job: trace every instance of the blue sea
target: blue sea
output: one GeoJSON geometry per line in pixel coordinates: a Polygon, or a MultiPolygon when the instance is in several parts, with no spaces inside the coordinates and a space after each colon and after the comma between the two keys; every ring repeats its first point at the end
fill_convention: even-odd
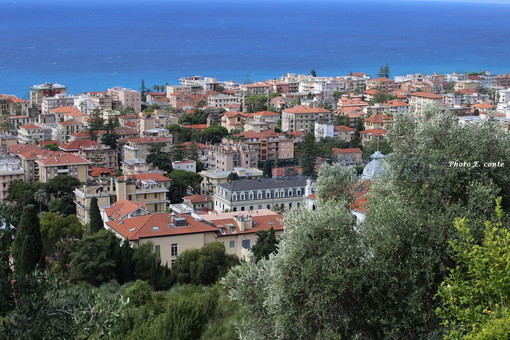
{"type": "Polygon", "coordinates": [[[510,4],[479,2],[330,0],[292,1],[234,0],[174,1],[152,0],[138,1],[102,0],[76,1],[66,0],[16,1],[0,0],[0,93],[10,93],[27,98],[30,85],[46,82],[58,82],[68,86],[68,92],[99,91],[114,86],[124,86],[139,89],[142,77],[148,86],[178,83],[180,76],[201,75],[242,82],[276,78],[288,72],[308,74],[312,68],[320,75],[342,75],[351,72],[364,72],[375,75],[381,65],[389,63],[392,74],[447,72],[473,72],[487,69],[495,73],[510,73],[510,4]]]}

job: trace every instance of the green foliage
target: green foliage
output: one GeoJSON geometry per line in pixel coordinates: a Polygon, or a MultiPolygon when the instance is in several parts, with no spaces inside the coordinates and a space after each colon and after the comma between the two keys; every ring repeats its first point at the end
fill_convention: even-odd
{"type": "Polygon", "coordinates": [[[15,309],[9,313],[4,319],[0,319],[0,333],[3,339],[95,339],[111,338],[118,326],[118,319],[122,317],[127,306],[127,300],[120,294],[118,286],[104,285],[98,290],[86,285],[73,285],[65,284],[54,277],[50,276],[46,273],[36,273],[16,281],[15,288],[18,302],[15,309]]]}
{"type": "Polygon", "coordinates": [[[119,138],[115,131],[115,128],[119,126],[118,121],[113,121],[115,120],[110,119],[106,125],[104,127],[106,132],[102,135],[101,140],[101,144],[107,145],[108,146],[112,149],[116,149],[118,145],[117,146],[117,141],[119,138]]]}
{"type": "Polygon", "coordinates": [[[195,173],[183,170],[174,170],[167,176],[172,180],[170,189],[171,199],[172,203],[178,203],[182,201],[182,197],[186,195],[189,190],[193,191],[197,191],[203,178],[199,175],[195,173]]]}
{"type": "Polygon", "coordinates": [[[100,212],[98,204],[98,201],[96,197],[92,197],[90,203],[89,211],[90,221],[90,231],[92,234],[97,232],[103,229],[103,223],[100,212]]]}
{"type": "Polygon", "coordinates": [[[149,112],[154,112],[156,110],[162,109],[160,108],[162,107],[157,104],[153,104],[151,105],[142,111],[146,113],[149,112]]]}
{"type": "Polygon", "coordinates": [[[86,130],[91,140],[97,140],[97,135],[99,130],[103,130],[104,126],[104,120],[101,115],[101,113],[97,108],[89,117],[88,126],[86,130]]]}
{"type": "Polygon", "coordinates": [[[313,77],[317,77],[317,75],[315,69],[312,69],[310,73],[311,76],[313,77]]]}
{"type": "Polygon", "coordinates": [[[160,258],[154,251],[154,244],[151,242],[147,242],[135,248],[132,257],[132,265],[136,279],[143,280],[151,283],[154,288],[158,290],[168,288],[171,282],[170,272],[166,266],[162,266],[160,258]]]}
{"type": "Polygon", "coordinates": [[[47,149],[53,151],[59,151],[59,148],[57,144],[48,144],[43,147],[45,149],[47,149]]]}
{"type": "Polygon", "coordinates": [[[207,143],[211,144],[220,143],[223,137],[227,136],[228,135],[228,131],[225,127],[221,126],[210,126],[205,129],[196,135],[196,141],[206,144],[207,143]]]}
{"type": "Polygon", "coordinates": [[[304,136],[302,141],[299,146],[299,152],[301,156],[300,160],[300,164],[303,170],[302,175],[309,176],[315,179],[317,177],[316,164],[316,159],[319,155],[319,151],[314,135],[311,133],[309,133],[304,136]]]}
{"type": "Polygon", "coordinates": [[[343,166],[336,164],[334,165],[324,164],[320,170],[316,186],[317,186],[317,196],[320,201],[328,201],[332,200],[351,203],[354,201],[353,190],[353,185],[358,179],[354,168],[343,166]]]}
{"type": "Polygon", "coordinates": [[[263,111],[267,110],[268,101],[269,99],[267,96],[263,95],[253,95],[247,98],[246,99],[246,107],[249,113],[250,112],[256,112],[263,111]]]}
{"type": "Polygon", "coordinates": [[[56,198],[60,198],[65,195],[74,195],[73,193],[74,189],[78,187],[81,183],[77,177],[69,175],[60,175],[62,176],[57,176],[50,179],[46,184],[46,190],[48,194],[52,195],[56,198]]]}
{"type": "Polygon", "coordinates": [[[182,115],[179,119],[179,123],[184,125],[205,124],[207,123],[207,119],[210,113],[208,110],[205,110],[197,109],[192,113],[182,115]]]}
{"type": "Polygon", "coordinates": [[[11,287],[12,272],[11,271],[9,261],[10,250],[10,246],[12,242],[12,234],[10,228],[5,229],[0,231],[0,321],[2,316],[13,308],[14,304],[14,300],[11,287]]]}
{"type": "Polygon", "coordinates": [[[213,284],[219,279],[225,275],[229,268],[239,263],[238,258],[234,255],[230,255],[226,254],[224,245],[219,242],[213,242],[207,244],[200,249],[192,250],[186,250],[178,256],[172,268],[172,272],[175,282],[180,283],[209,285],[213,284]]]}
{"type": "Polygon", "coordinates": [[[275,232],[273,226],[268,230],[262,230],[256,233],[257,239],[255,245],[251,249],[255,262],[257,262],[263,259],[268,259],[270,254],[276,253],[278,249],[278,241],[276,237],[275,232]]]}
{"type": "Polygon", "coordinates": [[[241,338],[254,339],[330,339],[363,337],[365,331],[358,324],[367,318],[362,301],[358,297],[363,296],[365,285],[369,283],[363,260],[364,254],[359,235],[352,227],[355,223],[354,218],[350,211],[335,203],[325,203],[321,210],[291,209],[284,218],[285,231],[280,241],[278,253],[267,260],[262,260],[255,264],[249,263],[235,268],[222,280],[222,284],[229,290],[230,297],[241,303],[243,316],[238,326],[241,338]]]}
{"type": "Polygon", "coordinates": [[[52,200],[49,204],[49,211],[52,212],[59,214],[63,216],[67,216],[76,214],[76,206],[74,202],[74,195],[72,194],[67,194],[57,199],[52,200]]]}
{"type": "Polygon", "coordinates": [[[390,74],[390,68],[388,64],[381,66],[378,73],[378,77],[381,78],[389,78],[390,74]]]}
{"type": "Polygon", "coordinates": [[[75,243],[82,238],[84,231],[84,227],[79,221],[75,214],[64,217],[58,214],[49,212],[45,212],[41,215],[40,224],[40,228],[42,240],[44,248],[44,254],[59,265],[58,269],[62,270],[65,264],[69,264],[69,255],[75,243]]]}
{"type": "Polygon", "coordinates": [[[115,278],[115,268],[114,251],[119,245],[119,240],[109,231],[104,229],[94,234],[88,235],[78,242],[76,249],[71,255],[71,278],[73,282],[83,281],[96,286],[115,278]]]}
{"type": "Polygon", "coordinates": [[[27,205],[36,203],[34,195],[36,191],[44,187],[43,183],[30,184],[25,182],[22,180],[14,180],[9,183],[6,200],[11,202],[15,202],[19,206],[23,207],[27,205]]]}
{"type": "Polygon", "coordinates": [[[373,97],[369,102],[370,105],[373,105],[377,103],[383,103],[390,100],[396,99],[396,97],[392,95],[386,94],[382,92],[377,92],[377,93],[373,95],[373,97]]]}
{"type": "Polygon", "coordinates": [[[503,336],[497,339],[509,338],[510,334],[510,328],[502,324],[502,320],[508,320],[508,309],[510,301],[510,280],[508,276],[510,269],[510,250],[507,246],[510,242],[510,232],[503,225],[503,213],[501,207],[501,197],[497,201],[496,212],[493,222],[487,220],[484,224],[484,233],[481,242],[477,242],[476,237],[468,226],[468,218],[456,218],[455,227],[459,236],[449,241],[456,264],[451,270],[439,289],[439,295],[442,301],[442,307],[438,308],[436,312],[441,318],[443,324],[449,332],[447,338],[455,339],[468,335],[468,338],[494,338],[495,334],[499,333],[503,336]],[[493,335],[489,335],[492,331],[493,335]]]}
{"type": "Polygon", "coordinates": [[[234,180],[238,180],[239,179],[239,175],[235,172],[231,172],[227,177],[227,181],[230,182],[234,180]]]}
{"type": "Polygon", "coordinates": [[[266,178],[271,178],[272,176],[272,171],[273,163],[271,160],[267,160],[264,162],[263,171],[263,177],[266,178]]]}
{"type": "Polygon", "coordinates": [[[39,265],[43,265],[43,247],[40,230],[39,219],[37,215],[37,211],[34,205],[27,205],[23,210],[18,228],[12,248],[12,255],[15,261],[14,266],[16,275],[21,276],[29,274],[39,265]]]}
{"type": "Polygon", "coordinates": [[[375,151],[379,151],[385,155],[391,154],[392,150],[390,143],[386,140],[381,140],[379,141],[375,140],[370,142],[364,147],[363,148],[363,155],[365,159],[370,159],[370,157],[375,151]]]}
{"type": "Polygon", "coordinates": [[[163,149],[166,145],[163,143],[155,143],[149,147],[149,153],[146,158],[146,162],[151,164],[156,167],[164,171],[171,172],[173,169],[171,163],[171,156],[169,152],[164,152],[163,149]]]}

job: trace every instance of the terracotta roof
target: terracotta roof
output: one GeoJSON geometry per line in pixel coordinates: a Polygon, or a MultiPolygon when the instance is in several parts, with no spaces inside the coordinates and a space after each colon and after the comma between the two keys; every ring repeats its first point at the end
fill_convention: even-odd
{"type": "Polygon", "coordinates": [[[228,118],[232,118],[237,116],[241,116],[246,117],[248,116],[244,113],[236,111],[228,111],[222,114],[228,118]]]}
{"type": "Polygon", "coordinates": [[[28,124],[26,125],[21,125],[20,128],[23,128],[28,130],[29,129],[40,129],[41,127],[34,124],[28,124]]]}
{"type": "Polygon", "coordinates": [[[160,137],[143,137],[139,138],[132,138],[128,139],[128,142],[137,143],[167,143],[171,142],[171,139],[170,138],[160,137]]]}
{"type": "Polygon", "coordinates": [[[197,147],[199,149],[208,149],[208,146],[205,144],[195,142],[189,141],[191,142],[187,142],[180,144],[186,148],[197,147]]]}
{"type": "Polygon", "coordinates": [[[212,199],[206,196],[202,195],[193,195],[189,196],[185,196],[182,198],[188,200],[192,203],[201,203],[212,202],[212,199]]]}
{"type": "Polygon", "coordinates": [[[364,119],[365,122],[370,123],[383,123],[386,121],[393,119],[393,117],[388,116],[384,114],[377,114],[373,115],[368,118],[364,119]]]}
{"type": "Polygon", "coordinates": [[[49,145],[59,145],[61,144],[60,141],[56,140],[52,140],[48,141],[40,141],[38,142],[38,146],[43,147],[49,145]]]}
{"type": "Polygon", "coordinates": [[[255,115],[266,116],[273,116],[280,115],[279,113],[268,111],[259,111],[261,112],[257,112],[253,113],[254,117],[255,115]]]}
{"type": "Polygon", "coordinates": [[[260,132],[250,131],[244,131],[238,134],[234,135],[234,136],[238,137],[242,137],[250,139],[261,138],[268,139],[266,138],[284,136],[286,135],[283,133],[278,133],[273,130],[265,130],[260,132]]]}
{"type": "Polygon", "coordinates": [[[20,154],[24,152],[34,152],[41,151],[43,150],[39,147],[33,144],[16,144],[11,146],[10,145],[9,152],[12,154],[20,154]]]}
{"type": "Polygon", "coordinates": [[[333,154],[343,154],[358,153],[362,153],[362,150],[359,148],[348,148],[344,149],[338,148],[332,148],[333,154]]]}
{"type": "Polygon", "coordinates": [[[77,132],[70,135],[70,136],[79,138],[83,138],[84,137],[89,138],[90,136],[88,132],[84,131],[79,131],[81,132],[77,132]]]}
{"type": "Polygon", "coordinates": [[[361,134],[375,136],[384,136],[387,132],[387,130],[383,129],[370,129],[368,130],[360,131],[359,133],[361,134]]]}
{"type": "Polygon", "coordinates": [[[117,177],[118,180],[122,180],[133,179],[137,181],[150,180],[152,180],[156,182],[167,182],[171,181],[171,179],[160,174],[156,173],[146,173],[144,174],[136,174],[127,176],[123,176],[117,177]]]}
{"type": "Polygon", "coordinates": [[[107,225],[122,236],[130,240],[138,240],[141,238],[147,238],[178,235],[200,233],[217,232],[217,228],[210,226],[204,222],[198,221],[189,215],[175,215],[176,218],[183,218],[186,222],[186,226],[175,226],[175,221],[169,213],[158,213],[137,217],[129,218],[117,221],[113,221],[107,222],[107,225]]]}
{"type": "Polygon", "coordinates": [[[90,164],[92,163],[83,157],[68,153],[55,153],[44,158],[35,161],[44,165],[58,165],[81,164],[90,164]]]}
{"type": "Polygon", "coordinates": [[[390,100],[386,102],[385,101],[384,105],[389,106],[409,106],[409,104],[402,101],[394,100],[390,100]]]}
{"type": "Polygon", "coordinates": [[[297,166],[290,166],[286,167],[274,168],[272,170],[272,176],[276,177],[281,176],[285,176],[286,174],[286,170],[290,168],[291,168],[297,171],[298,175],[302,175],[302,168],[297,166]]]}
{"type": "Polygon", "coordinates": [[[485,103],[481,103],[473,105],[472,106],[473,108],[482,109],[490,109],[494,108],[494,106],[488,103],[484,102],[485,103]]]}
{"type": "Polygon", "coordinates": [[[363,92],[366,94],[373,95],[380,93],[382,93],[381,91],[374,89],[370,89],[363,92]]]}
{"type": "MultiPolygon", "coordinates": [[[[205,220],[211,221],[218,230],[217,236],[219,237],[237,234],[252,234],[264,230],[268,230],[272,228],[276,231],[283,231],[283,226],[281,222],[282,215],[276,212],[266,209],[262,209],[260,210],[256,210],[250,213],[253,223],[252,229],[247,229],[243,232],[239,227],[239,223],[237,219],[238,216],[244,216],[241,212],[222,213],[214,214],[208,213],[210,214],[200,215],[205,220]],[[233,233],[227,225],[232,226],[234,232],[233,233]],[[222,227],[223,232],[218,231],[222,227]]],[[[249,214],[244,214],[245,216],[249,214]]]]}
{"type": "Polygon", "coordinates": [[[304,133],[306,132],[298,131],[289,131],[291,132],[286,132],[286,133],[291,135],[295,137],[300,137],[306,134],[304,133]]]}
{"type": "Polygon", "coordinates": [[[115,175],[116,174],[116,170],[114,169],[110,169],[98,167],[90,167],[89,171],[89,175],[93,177],[99,177],[104,175],[111,176],[115,175]]]}
{"type": "Polygon", "coordinates": [[[56,108],[50,110],[51,113],[60,113],[70,115],[76,114],[80,115],[84,115],[77,107],[73,106],[65,106],[56,108]]]}
{"type": "Polygon", "coordinates": [[[300,105],[287,109],[282,110],[289,113],[307,114],[322,113],[331,113],[331,111],[321,108],[314,108],[302,105],[300,105]]]}
{"type": "Polygon", "coordinates": [[[30,101],[20,98],[15,97],[17,96],[8,95],[7,97],[9,98],[12,103],[27,103],[30,101]]]}
{"type": "Polygon", "coordinates": [[[68,125],[81,125],[83,124],[79,122],[74,120],[66,120],[68,121],[59,122],[59,124],[67,126],[68,125]]]}
{"type": "Polygon", "coordinates": [[[340,132],[341,131],[355,131],[355,129],[347,126],[341,125],[337,126],[334,126],[334,131],[340,132]]]}
{"type": "Polygon", "coordinates": [[[367,80],[370,82],[395,82],[392,80],[387,78],[381,77],[379,78],[378,78],[367,80]]]}
{"type": "Polygon", "coordinates": [[[80,140],[76,140],[60,145],[60,147],[58,147],[64,151],[70,151],[79,150],[83,148],[86,148],[101,145],[97,142],[89,139],[78,139],[80,140]]]}
{"type": "Polygon", "coordinates": [[[207,128],[207,124],[193,124],[191,125],[183,125],[183,127],[188,128],[194,129],[197,130],[203,130],[207,128]]]}
{"type": "Polygon", "coordinates": [[[132,202],[126,199],[124,199],[116,202],[109,207],[103,209],[107,216],[112,219],[117,220],[121,219],[127,215],[132,213],[141,208],[147,210],[146,204],[142,202],[132,202]]]}
{"type": "Polygon", "coordinates": [[[431,93],[423,92],[415,92],[413,93],[409,93],[409,96],[413,96],[417,97],[433,99],[440,99],[444,98],[442,96],[431,93]]]}

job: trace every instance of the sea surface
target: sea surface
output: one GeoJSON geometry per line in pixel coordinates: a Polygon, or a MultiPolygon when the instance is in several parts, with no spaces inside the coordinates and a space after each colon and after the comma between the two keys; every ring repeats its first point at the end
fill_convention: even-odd
{"type": "Polygon", "coordinates": [[[180,77],[198,75],[215,77],[221,80],[252,81],[276,78],[288,72],[309,74],[312,68],[320,75],[342,75],[352,72],[364,72],[375,75],[381,65],[389,63],[392,75],[439,72],[474,72],[487,69],[495,73],[510,73],[510,4],[482,2],[468,3],[461,2],[316,0],[304,1],[222,0],[196,1],[128,0],[78,1],[64,0],[18,1],[0,0],[0,93],[16,94],[27,99],[30,85],[56,81],[68,86],[68,92],[100,91],[116,85],[140,89],[141,78],[149,85],[177,84],[180,77]]]}

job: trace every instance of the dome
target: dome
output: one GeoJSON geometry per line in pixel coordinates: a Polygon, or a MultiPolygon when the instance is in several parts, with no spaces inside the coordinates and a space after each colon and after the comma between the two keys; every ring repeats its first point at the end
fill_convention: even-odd
{"type": "Polygon", "coordinates": [[[381,175],[383,170],[382,168],[382,164],[383,160],[385,157],[380,151],[376,151],[371,155],[372,161],[371,161],[367,164],[363,170],[361,177],[364,180],[371,180],[381,175]]]}

